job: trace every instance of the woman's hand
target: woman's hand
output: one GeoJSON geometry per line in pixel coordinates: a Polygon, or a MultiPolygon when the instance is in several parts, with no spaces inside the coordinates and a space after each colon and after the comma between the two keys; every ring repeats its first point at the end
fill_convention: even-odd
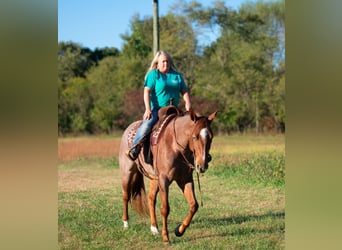
{"type": "Polygon", "coordinates": [[[152,114],[151,110],[146,110],[143,116],[144,121],[145,120],[147,120],[151,119],[152,114]]]}

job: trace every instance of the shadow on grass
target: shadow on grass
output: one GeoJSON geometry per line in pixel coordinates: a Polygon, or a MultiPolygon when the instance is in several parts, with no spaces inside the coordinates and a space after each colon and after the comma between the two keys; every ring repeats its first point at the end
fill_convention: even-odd
{"type": "Polygon", "coordinates": [[[262,221],[268,219],[285,219],[285,213],[283,212],[277,212],[273,213],[269,213],[258,215],[251,215],[237,216],[233,216],[222,218],[200,218],[196,220],[193,221],[194,225],[196,223],[201,223],[213,225],[224,224],[230,225],[233,224],[240,224],[252,221],[262,221]]]}
{"type": "MultiPolygon", "coordinates": [[[[220,218],[199,218],[192,221],[193,227],[201,230],[204,229],[208,233],[203,233],[200,238],[216,238],[214,237],[240,236],[254,234],[285,234],[285,212],[271,212],[266,214],[256,215],[252,215],[232,216],[220,218]]],[[[197,239],[189,239],[189,241],[195,240],[197,239]]]]}

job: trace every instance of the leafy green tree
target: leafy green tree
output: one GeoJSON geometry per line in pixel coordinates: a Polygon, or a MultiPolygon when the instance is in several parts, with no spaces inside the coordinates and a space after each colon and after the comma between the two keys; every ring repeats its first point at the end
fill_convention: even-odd
{"type": "Polygon", "coordinates": [[[120,98],[119,89],[116,85],[114,78],[115,76],[115,72],[119,70],[119,62],[117,58],[111,57],[107,57],[100,61],[98,66],[91,69],[87,75],[87,79],[89,80],[90,84],[90,94],[93,101],[93,106],[90,112],[90,119],[92,126],[92,130],[96,132],[103,131],[110,132],[113,126],[113,120],[115,120],[118,114],[117,108],[118,106],[118,99],[120,98]]]}
{"type": "Polygon", "coordinates": [[[127,33],[120,36],[124,40],[124,44],[122,52],[122,56],[132,59],[139,59],[145,61],[152,52],[153,43],[152,39],[153,29],[152,18],[145,18],[141,20],[139,15],[135,15],[132,19],[130,24],[131,28],[131,33],[129,34],[127,33]]]}
{"type": "Polygon", "coordinates": [[[270,102],[275,100],[272,96],[276,84],[274,80],[277,65],[279,61],[273,60],[282,44],[281,36],[282,26],[281,4],[259,3],[246,5],[238,11],[231,10],[225,6],[223,2],[216,2],[212,8],[202,8],[200,4],[192,3],[185,9],[191,19],[201,25],[219,25],[221,29],[221,36],[212,44],[204,50],[203,58],[196,72],[197,85],[194,89],[197,94],[201,94],[211,99],[216,99],[219,103],[222,111],[218,117],[222,125],[221,129],[228,126],[228,129],[242,129],[254,127],[259,131],[262,117],[272,115],[270,102]],[[278,11],[276,16],[271,14],[275,12],[274,8],[278,11]]]}
{"type": "Polygon", "coordinates": [[[98,66],[93,68],[87,75],[87,78],[90,82],[91,95],[93,100],[93,107],[90,113],[90,118],[94,131],[104,131],[108,133],[112,131],[113,129],[118,128],[122,129],[120,122],[124,108],[124,99],[127,91],[131,89],[137,89],[138,87],[142,89],[144,76],[145,72],[145,68],[140,61],[131,60],[126,58],[118,57],[107,57],[100,61],[98,66]]]}
{"type": "Polygon", "coordinates": [[[97,64],[99,64],[97,63],[106,57],[111,56],[112,56],[116,57],[120,55],[120,51],[116,48],[112,47],[106,47],[102,48],[95,48],[94,52],[86,48],[83,48],[82,51],[89,54],[89,60],[94,62],[97,64]]]}
{"type": "Polygon", "coordinates": [[[69,133],[77,133],[90,132],[89,123],[89,111],[92,104],[92,99],[89,90],[89,84],[87,80],[83,78],[72,78],[65,82],[59,81],[58,88],[58,125],[60,134],[69,133]]]}
{"type": "Polygon", "coordinates": [[[66,81],[69,79],[76,77],[85,77],[85,72],[89,69],[92,64],[88,59],[89,53],[82,53],[82,49],[80,45],[76,43],[70,42],[64,43],[66,42],[59,42],[58,45],[58,78],[62,81],[66,81]]]}
{"type": "Polygon", "coordinates": [[[120,53],[119,50],[113,47],[111,48],[107,47],[103,48],[97,48],[93,51],[88,48],[83,47],[79,44],[72,42],[58,42],[58,76],[61,81],[65,81],[71,78],[76,77],[80,77],[85,78],[86,72],[93,66],[97,65],[99,61],[108,56],[119,56],[120,53]]]}
{"type": "Polygon", "coordinates": [[[258,106],[260,117],[275,120],[275,124],[283,126],[284,125],[285,113],[283,109],[285,106],[285,74],[285,56],[284,52],[285,48],[284,38],[285,24],[285,5],[283,0],[269,3],[258,2],[255,4],[249,4],[243,5],[240,11],[246,15],[258,16],[262,21],[255,30],[259,35],[256,40],[256,44],[259,45],[260,54],[263,54],[264,61],[262,70],[261,71],[263,79],[263,87],[256,97],[258,97],[258,106]]]}

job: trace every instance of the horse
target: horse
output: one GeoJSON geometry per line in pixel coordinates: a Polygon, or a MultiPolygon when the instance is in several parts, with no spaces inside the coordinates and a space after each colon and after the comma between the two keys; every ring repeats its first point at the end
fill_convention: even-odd
{"type": "Polygon", "coordinates": [[[190,207],[189,211],[185,219],[176,227],[174,232],[177,237],[182,236],[190,224],[193,217],[197,211],[199,206],[195,196],[193,174],[194,169],[198,174],[205,172],[208,168],[208,163],[211,159],[209,152],[213,137],[213,133],[210,126],[216,115],[217,111],[207,116],[201,116],[192,110],[182,115],[178,115],[172,118],[165,127],[156,145],[148,145],[148,147],[143,147],[137,159],[133,162],[125,153],[133,140],[136,130],[142,121],[136,121],[129,125],[122,135],[119,152],[119,161],[122,183],[123,215],[122,217],[124,229],[128,229],[128,203],[131,202],[133,209],[140,214],[148,215],[149,210],[151,225],[150,229],[153,235],[159,235],[155,212],[156,198],[158,192],[160,191],[162,224],[162,241],[167,244],[170,244],[167,219],[170,211],[169,202],[169,187],[172,182],[175,181],[183,193],[190,207]],[[148,196],[148,204],[145,190],[144,175],[150,180],[150,190],[148,196]],[[147,150],[151,150],[153,156],[151,161],[146,160],[147,150]]]}

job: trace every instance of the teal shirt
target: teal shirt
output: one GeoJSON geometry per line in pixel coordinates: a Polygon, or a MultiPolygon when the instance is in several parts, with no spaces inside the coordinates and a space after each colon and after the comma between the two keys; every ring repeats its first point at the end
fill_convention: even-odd
{"type": "Polygon", "coordinates": [[[170,69],[168,73],[163,74],[156,69],[149,72],[146,77],[144,84],[144,86],[149,88],[151,90],[150,95],[150,101],[151,109],[157,108],[161,108],[169,105],[170,102],[170,98],[173,98],[173,104],[177,107],[179,103],[180,93],[187,90],[186,85],[180,73],[170,69]]]}

